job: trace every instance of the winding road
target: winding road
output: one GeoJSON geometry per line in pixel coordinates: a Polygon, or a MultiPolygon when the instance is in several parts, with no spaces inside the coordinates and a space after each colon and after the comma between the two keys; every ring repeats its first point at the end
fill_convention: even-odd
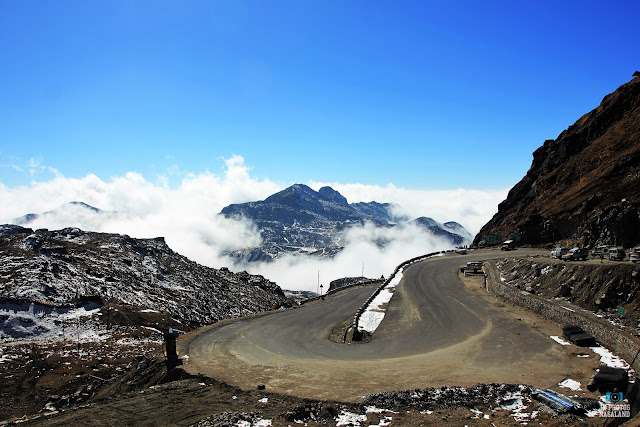
{"type": "MultiPolygon", "coordinates": [[[[357,401],[361,396],[378,391],[449,385],[470,385],[480,382],[502,382],[525,383],[541,386],[562,380],[572,363],[567,351],[536,328],[507,313],[463,284],[458,275],[458,267],[465,262],[504,257],[504,253],[493,250],[475,251],[468,255],[450,255],[432,258],[408,267],[392,299],[384,319],[371,342],[346,344],[331,342],[328,337],[334,327],[350,318],[373,291],[374,287],[356,288],[343,291],[316,302],[295,309],[268,313],[254,317],[221,322],[187,335],[180,341],[181,349],[189,355],[186,370],[192,373],[201,373],[244,389],[253,389],[259,384],[265,384],[268,390],[309,398],[357,401]]],[[[540,255],[542,251],[521,249],[508,256],[540,255]]]]}

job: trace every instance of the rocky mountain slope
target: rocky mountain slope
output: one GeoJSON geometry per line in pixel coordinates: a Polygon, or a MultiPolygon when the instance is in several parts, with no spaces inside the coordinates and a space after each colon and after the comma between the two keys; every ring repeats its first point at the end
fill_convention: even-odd
{"type": "Polygon", "coordinates": [[[495,244],[507,238],[515,238],[523,244],[542,244],[568,239],[585,246],[593,246],[599,244],[620,245],[628,248],[640,243],[640,76],[636,73],[634,78],[603,99],[598,107],[583,116],[554,140],[548,140],[533,153],[533,162],[525,177],[509,191],[507,199],[501,203],[495,216],[483,227],[474,240],[474,244],[495,244]]]}
{"type": "MultiPolygon", "coordinates": [[[[343,233],[352,227],[371,223],[378,227],[396,227],[407,223],[407,218],[397,216],[392,213],[393,204],[373,202],[349,204],[346,198],[330,187],[323,187],[317,192],[305,185],[296,184],[261,201],[229,205],[222,210],[220,214],[228,218],[247,219],[255,223],[260,231],[263,241],[261,246],[249,248],[228,253],[232,257],[239,260],[254,261],[269,261],[283,254],[301,254],[328,257],[334,256],[343,249],[342,242],[343,233]]],[[[458,245],[471,240],[471,235],[459,224],[452,222],[441,224],[430,218],[421,217],[413,222],[437,237],[443,238],[453,245],[458,245]]],[[[380,245],[384,245],[384,241],[375,242],[380,245]]]]}
{"type": "Polygon", "coordinates": [[[244,316],[278,307],[288,302],[280,287],[261,276],[251,275],[245,272],[234,273],[225,268],[219,269],[208,268],[191,261],[171,250],[162,238],[148,239],[134,239],[124,235],[85,232],[76,228],[70,228],[54,231],[43,229],[35,231],[15,225],[1,225],[0,230],[0,299],[5,303],[9,301],[33,301],[52,306],[66,305],[82,297],[93,296],[105,301],[136,306],[168,313],[173,317],[194,326],[210,323],[226,318],[244,316]]]}
{"type": "Polygon", "coordinates": [[[530,293],[555,301],[564,300],[600,316],[636,335],[640,334],[640,266],[630,263],[605,260],[592,260],[584,262],[567,262],[552,258],[539,257],[534,259],[520,258],[507,258],[495,262],[502,279],[508,284],[530,293]],[[619,315],[619,306],[624,309],[624,316],[619,315]]]}

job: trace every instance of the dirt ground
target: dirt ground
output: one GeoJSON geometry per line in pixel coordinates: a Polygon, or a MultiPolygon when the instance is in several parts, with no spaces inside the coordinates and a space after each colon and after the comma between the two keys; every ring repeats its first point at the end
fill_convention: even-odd
{"type": "MultiPolygon", "coordinates": [[[[508,314],[514,318],[527,324],[532,328],[547,336],[562,336],[562,325],[525,309],[518,305],[513,303],[506,299],[494,294],[486,292],[484,288],[484,275],[466,275],[459,273],[460,278],[467,288],[487,301],[491,306],[508,314]]],[[[586,391],[586,385],[599,365],[599,357],[588,349],[573,345],[563,346],[568,353],[568,357],[574,359],[565,373],[566,379],[572,379],[581,383],[584,389],[576,392],[558,387],[557,383],[551,383],[543,384],[548,375],[542,370],[535,371],[528,374],[527,383],[532,384],[542,384],[539,388],[551,388],[572,395],[576,394],[581,397],[598,398],[599,394],[586,391]]]]}
{"type": "Polygon", "coordinates": [[[304,425],[309,426],[363,425],[418,426],[428,425],[475,426],[508,425],[574,425],[591,426],[602,425],[602,419],[581,419],[572,415],[557,416],[540,408],[525,414],[523,418],[511,411],[494,409],[489,406],[473,405],[468,407],[423,409],[418,410],[405,407],[365,408],[361,405],[330,401],[317,401],[292,397],[258,390],[243,391],[208,378],[192,377],[146,388],[137,392],[132,392],[100,399],[60,413],[49,413],[21,421],[21,425],[65,426],[72,425],[100,425],[111,426],[134,425],[150,426],[163,425],[188,426],[192,425],[209,426],[265,425],[284,426],[304,425]]]}
{"type": "MultiPolygon", "coordinates": [[[[527,406],[521,413],[500,409],[493,405],[472,404],[453,408],[445,406],[417,409],[400,405],[390,405],[383,408],[363,408],[361,404],[328,400],[315,400],[274,393],[270,390],[240,389],[211,378],[189,375],[178,369],[167,375],[161,344],[147,337],[128,331],[131,347],[129,353],[114,344],[126,335],[123,327],[123,336],[109,344],[77,346],[34,343],[11,349],[3,342],[3,353],[16,355],[2,366],[1,425],[17,423],[28,425],[145,425],[208,426],[253,425],[294,426],[376,425],[407,426],[438,425],[464,426],[519,425],[579,425],[588,426],[613,425],[613,421],[600,418],[580,418],[573,415],[555,415],[533,401],[524,402],[527,406]],[[116,348],[121,359],[112,357],[116,348]]],[[[484,291],[482,276],[459,276],[467,288],[484,299],[494,308],[502,311],[546,335],[561,335],[561,326],[484,291]]],[[[566,351],[573,361],[565,376],[585,385],[599,362],[594,354],[584,357],[590,350],[572,346],[566,351]]],[[[568,394],[589,397],[599,397],[585,390],[574,392],[559,388],[555,382],[543,385],[568,394]]],[[[544,380],[533,373],[531,378],[523,378],[523,383],[534,384],[544,380]]]]}

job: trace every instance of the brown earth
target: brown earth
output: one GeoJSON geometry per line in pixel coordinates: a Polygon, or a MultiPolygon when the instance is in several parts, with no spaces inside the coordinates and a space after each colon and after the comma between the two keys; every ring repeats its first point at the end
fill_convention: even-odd
{"type": "Polygon", "coordinates": [[[84,404],[103,395],[108,395],[144,386],[158,381],[162,378],[147,378],[144,373],[158,356],[163,354],[162,339],[159,331],[174,325],[174,321],[165,313],[152,312],[129,306],[110,304],[101,308],[101,314],[92,319],[92,327],[97,339],[78,341],[68,327],[66,338],[3,340],[0,344],[2,359],[0,377],[2,384],[0,392],[0,420],[9,420],[84,404]]]}

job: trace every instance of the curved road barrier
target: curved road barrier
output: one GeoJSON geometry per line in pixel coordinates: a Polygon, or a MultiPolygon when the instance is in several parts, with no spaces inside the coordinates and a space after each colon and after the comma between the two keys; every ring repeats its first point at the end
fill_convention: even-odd
{"type": "Polygon", "coordinates": [[[361,328],[360,327],[360,320],[364,312],[370,309],[370,307],[381,291],[388,287],[392,282],[397,274],[410,265],[422,261],[431,257],[448,253],[453,252],[452,250],[446,251],[434,252],[416,257],[403,262],[396,267],[393,272],[374,292],[357,311],[350,325],[345,332],[343,342],[348,343],[352,341],[361,341],[370,337],[370,332],[361,328]]]}

